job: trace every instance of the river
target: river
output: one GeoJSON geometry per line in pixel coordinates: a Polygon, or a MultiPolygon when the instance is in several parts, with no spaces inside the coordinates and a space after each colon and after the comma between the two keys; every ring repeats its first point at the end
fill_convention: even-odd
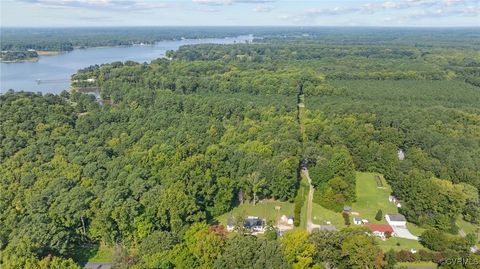
{"type": "Polygon", "coordinates": [[[252,35],[241,36],[228,38],[188,39],[172,41],[162,41],[152,45],[141,45],[118,47],[107,47],[80,49],[76,49],[70,52],[52,56],[41,56],[37,62],[0,63],[0,91],[5,92],[10,89],[17,91],[27,91],[47,93],[59,93],[63,90],[69,90],[70,86],[70,77],[78,70],[87,67],[91,65],[131,60],[142,63],[150,61],[164,56],[168,50],[175,50],[184,45],[212,43],[215,44],[221,44],[244,43],[253,39],[252,35]]]}

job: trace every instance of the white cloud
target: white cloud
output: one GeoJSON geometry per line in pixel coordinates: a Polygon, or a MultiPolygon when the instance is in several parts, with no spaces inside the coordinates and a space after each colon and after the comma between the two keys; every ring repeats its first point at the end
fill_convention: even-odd
{"type": "Polygon", "coordinates": [[[170,5],[166,3],[161,3],[142,0],[141,1],[137,0],[20,0],[21,2],[25,2],[30,4],[34,4],[38,6],[50,8],[80,8],[101,10],[108,11],[127,11],[150,10],[156,8],[163,8],[170,7],[170,5]]]}
{"type": "Polygon", "coordinates": [[[238,3],[251,4],[262,4],[267,3],[274,2],[274,0],[192,0],[192,2],[203,5],[219,6],[224,5],[230,5],[238,3]]]}
{"type": "Polygon", "coordinates": [[[224,5],[231,5],[233,2],[233,0],[192,0],[192,2],[203,5],[219,6],[224,5]]]}
{"type": "Polygon", "coordinates": [[[402,21],[406,18],[436,17],[459,16],[479,16],[479,6],[480,0],[401,0],[399,1],[385,1],[381,3],[375,2],[366,3],[359,5],[340,6],[333,8],[322,8],[306,9],[300,12],[280,16],[279,18],[283,20],[288,20],[295,23],[306,22],[311,22],[318,18],[326,16],[342,16],[356,14],[373,14],[396,10],[398,15],[394,17],[389,17],[391,21],[402,21]]]}
{"type": "Polygon", "coordinates": [[[270,12],[274,9],[270,6],[265,5],[261,4],[263,5],[258,5],[254,7],[253,11],[256,12],[270,12]]]}

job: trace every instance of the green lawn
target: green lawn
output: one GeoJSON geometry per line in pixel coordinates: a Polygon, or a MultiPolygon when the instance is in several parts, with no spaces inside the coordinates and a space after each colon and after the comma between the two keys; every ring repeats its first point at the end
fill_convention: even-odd
{"type": "Polygon", "coordinates": [[[409,250],[412,248],[416,248],[417,250],[424,249],[425,249],[418,241],[407,239],[395,237],[392,237],[384,241],[379,238],[376,240],[378,243],[381,249],[386,252],[387,251],[391,249],[394,249],[395,251],[404,250],[409,250]]]}
{"type": "Polygon", "coordinates": [[[305,231],[306,227],[307,209],[307,200],[308,196],[309,188],[308,180],[302,176],[301,183],[299,184],[301,184],[300,188],[303,189],[304,198],[304,202],[301,211],[301,220],[299,228],[304,229],[305,231]]]}
{"type": "MultiPolygon", "coordinates": [[[[390,213],[398,213],[396,206],[388,201],[388,198],[391,192],[391,188],[381,176],[383,182],[384,188],[378,188],[375,179],[375,173],[369,173],[357,172],[356,179],[356,187],[357,201],[352,205],[353,211],[359,213],[358,218],[367,219],[371,223],[386,223],[383,217],[381,221],[376,221],[375,218],[378,209],[382,209],[383,214],[390,213]]],[[[313,210],[314,223],[319,224],[325,224],[326,221],[329,221],[339,229],[345,227],[341,213],[334,212],[314,203],[313,210]]],[[[357,216],[352,215],[352,218],[357,216]]]]}
{"type": "Polygon", "coordinates": [[[463,229],[465,233],[477,233],[478,235],[478,231],[480,228],[479,226],[465,221],[460,217],[459,217],[456,222],[460,229],[463,229]]]}
{"type": "Polygon", "coordinates": [[[293,203],[285,202],[273,201],[267,200],[269,201],[261,201],[255,205],[251,204],[246,204],[240,205],[235,208],[229,212],[217,217],[216,220],[221,224],[226,225],[229,218],[239,216],[255,216],[263,218],[267,220],[267,222],[271,220],[275,221],[283,215],[293,216],[294,205],[293,203]],[[280,206],[280,210],[278,211],[275,210],[275,206],[280,206]]]}
{"type": "MultiPolygon", "coordinates": [[[[370,173],[358,172],[356,176],[356,185],[357,201],[352,205],[353,211],[359,213],[358,218],[367,219],[371,223],[387,223],[383,217],[381,221],[375,221],[375,216],[379,208],[383,211],[383,214],[392,213],[398,213],[398,209],[393,203],[389,202],[388,198],[391,193],[391,188],[380,174],[384,188],[377,188],[377,184],[375,180],[375,173],[370,173]]],[[[328,220],[339,229],[345,228],[344,221],[341,213],[334,212],[314,203],[313,206],[312,218],[314,223],[324,225],[328,220]]],[[[412,248],[420,249],[424,248],[418,241],[393,237],[385,241],[378,239],[379,245],[385,252],[390,249],[399,250],[404,249],[408,250],[412,248]]],[[[411,223],[408,223],[409,230],[415,235],[419,235],[425,230],[411,223]]]]}
{"type": "Polygon", "coordinates": [[[89,258],[89,262],[112,262],[114,252],[114,248],[109,246],[100,246],[98,250],[93,256],[89,258]]]}
{"type": "Polygon", "coordinates": [[[414,235],[419,236],[427,229],[418,226],[415,224],[411,223],[407,223],[409,231],[414,235]]]}
{"type": "Polygon", "coordinates": [[[395,268],[412,268],[421,269],[419,268],[426,269],[437,268],[437,264],[436,264],[432,262],[401,262],[396,264],[395,268]]]}
{"type": "Polygon", "coordinates": [[[383,217],[381,221],[375,221],[375,215],[380,208],[383,212],[383,215],[390,213],[398,213],[397,207],[392,203],[388,199],[392,191],[390,186],[386,182],[381,175],[373,173],[369,173],[357,172],[356,179],[356,187],[357,201],[352,206],[352,211],[360,214],[358,217],[362,219],[367,219],[371,223],[387,223],[383,217]],[[375,174],[380,176],[384,186],[383,188],[378,188],[375,179],[375,174]]]}
{"type": "Polygon", "coordinates": [[[79,248],[74,259],[76,261],[82,264],[88,262],[112,262],[113,258],[114,251],[114,247],[113,247],[100,244],[98,245],[87,245],[81,248],[79,248]]]}
{"type": "Polygon", "coordinates": [[[325,225],[327,221],[330,221],[332,225],[336,226],[337,230],[347,227],[344,225],[344,221],[342,216],[341,213],[332,211],[323,207],[322,206],[315,203],[313,203],[312,214],[312,222],[316,224],[325,225]]]}

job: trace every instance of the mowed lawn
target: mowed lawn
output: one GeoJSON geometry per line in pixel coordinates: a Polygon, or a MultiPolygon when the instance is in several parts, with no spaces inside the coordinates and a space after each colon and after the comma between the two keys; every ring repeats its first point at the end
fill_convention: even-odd
{"type": "Polygon", "coordinates": [[[333,225],[339,230],[346,227],[342,216],[340,212],[335,212],[325,208],[319,204],[313,203],[312,212],[312,222],[316,224],[325,225],[329,222],[333,225]]]}
{"type": "MultiPolygon", "coordinates": [[[[352,205],[353,211],[359,213],[359,216],[351,215],[352,228],[353,226],[353,217],[369,220],[370,223],[387,223],[384,218],[384,215],[390,213],[398,213],[397,207],[392,203],[388,199],[391,193],[391,188],[384,179],[382,175],[374,173],[357,172],[356,177],[356,187],[357,201],[352,205]],[[383,212],[382,221],[375,220],[375,215],[380,208],[383,212]],[[376,175],[380,176],[383,187],[378,189],[375,176],[376,175]]],[[[341,213],[332,211],[314,203],[313,208],[312,216],[314,224],[320,224],[325,225],[328,220],[339,230],[346,227],[343,219],[341,213]]],[[[394,237],[384,241],[377,238],[378,245],[385,251],[392,249],[397,250],[410,250],[411,248],[422,249],[424,248],[418,241],[394,237]]],[[[425,230],[411,223],[406,224],[410,230],[414,235],[419,235],[425,230]]]]}
{"type": "Polygon", "coordinates": [[[434,269],[438,267],[437,264],[436,264],[432,262],[400,262],[396,264],[395,268],[405,268],[426,269],[434,269]]]}
{"type": "Polygon", "coordinates": [[[357,201],[352,206],[352,212],[356,212],[359,213],[358,218],[366,219],[371,223],[387,223],[384,218],[384,215],[390,213],[399,213],[394,203],[390,203],[388,199],[392,191],[390,187],[381,174],[357,172],[356,177],[356,189],[357,201]],[[382,220],[379,221],[375,220],[375,215],[380,208],[383,213],[382,220]],[[378,188],[375,178],[376,174],[379,176],[383,184],[383,188],[378,188]]]}
{"type": "MultiPolygon", "coordinates": [[[[395,205],[389,202],[388,198],[391,193],[391,188],[385,181],[381,175],[379,175],[385,188],[378,188],[375,179],[375,173],[371,173],[357,172],[356,177],[356,189],[357,201],[352,206],[354,212],[359,213],[359,216],[351,215],[351,221],[353,225],[353,217],[356,217],[366,219],[371,223],[387,223],[383,217],[381,221],[376,221],[375,216],[379,208],[383,211],[383,215],[387,213],[397,213],[398,211],[395,205]]],[[[339,229],[346,227],[341,213],[332,211],[314,203],[312,217],[314,223],[324,225],[328,220],[339,229]]]]}
{"type": "Polygon", "coordinates": [[[115,253],[114,247],[101,244],[97,245],[88,245],[81,247],[79,247],[77,252],[74,258],[74,260],[82,264],[89,262],[108,263],[113,261],[114,251],[115,253]]]}
{"type": "Polygon", "coordinates": [[[259,201],[256,205],[250,204],[246,204],[240,205],[236,207],[229,212],[217,217],[216,220],[221,224],[226,226],[227,222],[230,217],[236,217],[241,216],[245,217],[250,216],[254,216],[266,219],[268,223],[268,221],[275,221],[283,215],[289,216],[293,216],[294,207],[294,203],[276,201],[270,200],[259,201]],[[280,207],[280,210],[275,210],[276,205],[280,207]]]}
{"type": "Polygon", "coordinates": [[[392,249],[396,251],[405,250],[412,250],[410,249],[414,248],[417,250],[423,249],[427,250],[426,248],[422,246],[419,242],[414,240],[395,237],[392,237],[386,240],[382,240],[378,237],[376,241],[377,241],[379,246],[384,252],[388,251],[392,249]]]}

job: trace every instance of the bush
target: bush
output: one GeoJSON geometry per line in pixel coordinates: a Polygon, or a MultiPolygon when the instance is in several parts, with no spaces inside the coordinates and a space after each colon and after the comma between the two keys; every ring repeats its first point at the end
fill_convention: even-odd
{"type": "Polygon", "coordinates": [[[396,260],[399,262],[415,262],[416,260],[416,258],[414,254],[407,250],[402,250],[398,252],[397,251],[396,260]]]}
{"type": "Polygon", "coordinates": [[[430,261],[435,262],[435,252],[432,252],[422,249],[417,252],[420,261],[424,261],[426,262],[430,261]]]}
{"type": "Polygon", "coordinates": [[[448,243],[449,240],[447,236],[441,231],[434,229],[430,230],[426,230],[420,237],[422,245],[423,245],[429,249],[436,251],[442,251],[448,248],[449,242],[448,243]]]}

